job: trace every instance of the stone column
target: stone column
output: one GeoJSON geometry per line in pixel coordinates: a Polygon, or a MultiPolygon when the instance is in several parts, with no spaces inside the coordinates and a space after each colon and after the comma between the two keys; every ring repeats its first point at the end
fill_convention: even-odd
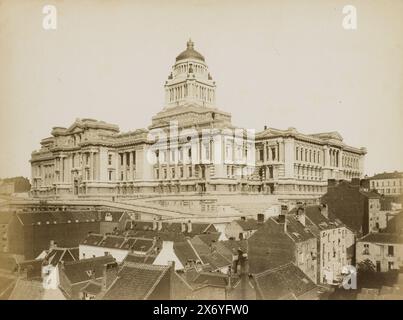
{"type": "Polygon", "coordinates": [[[284,141],[284,158],[285,166],[284,164],[285,172],[285,177],[288,178],[293,178],[294,176],[294,164],[295,156],[294,139],[292,138],[286,138],[284,141]]]}
{"type": "Polygon", "coordinates": [[[131,150],[129,153],[129,165],[130,179],[128,180],[133,180],[133,153],[131,150]]]}
{"type": "Polygon", "coordinates": [[[90,159],[89,164],[90,162],[89,169],[89,174],[90,172],[89,179],[92,181],[94,178],[94,154],[91,150],[90,155],[90,159]]]}

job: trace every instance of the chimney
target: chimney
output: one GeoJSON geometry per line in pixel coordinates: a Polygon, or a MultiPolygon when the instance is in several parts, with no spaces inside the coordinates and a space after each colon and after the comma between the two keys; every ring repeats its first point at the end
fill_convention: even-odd
{"type": "Polygon", "coordinates": [[[186,232],[186,223],[185,222],[181,222],[181,232],[184,233],[186,232]]]}
{"type": "Polygon", "coordinates": [[[238,257],[240,265],[241,288],[241,299],[246,301],[247,297],[247,291],[249,272],[249,264],[248,257],[247,253],[244,253],[240,248],[238,251],[238,257]]]}
{"type": "Polygon", "coordinates": [[[358,178],[352,178],[351,181],[351,185],[354,186],[358,186],[359,188],[360,184],[360,179],[358,178]]]}
{"type": "MultiPolygon", "coordinates": [[[[118,271],[118,264],[115,262],[109,262],[111,263],[104,264],[103,269],[102,288],[102,290],[106,291],[114,281],[117,277],[118,271]]],[[[95,270],[94,272],[94,277],[95,275],[95,270]]]]}
{"type": "Polygon", "coordinates": [[[281,214],[285,216],[288,212],[288,206],[286,205],[281,205],[281,214]]]}
{"type": "Polygon", "coordinates": [[[320,211],[322,215],[328,219],[329,218],[328,213],[328,207],[327,205],[322,203],[321,205],[320,203],[320,211]]]}
{"type": "Polygon", "coordinates": [[[328,179],[328,187],[335,187],[337,185],[337,181],[334,179],[328,179]]]}
{"type": "Polygon", "coordinates": [[[264,223],[265,215],[261,213],[257,214],[257,220],[258,224],[262,224],[264,223]]]}
{"type": "Polygon", "coordinates": [[[232,259],[232,269],[231,267],[233,274],[237,274],[238,272],[238,270],[239,256],[234,253],[233,252],[232,259]]]}
{"type": "Polygon", "coordinates": [[[242,215],[241,220],[246,221],[246,217],[244,215],[243,217],[242,215]]]}
{"type": "Polygon", "coordinates": [[[54,240],[50,240],[49,250],[51,250],[57,247],[57,245],[54,240]]]}
{"type": "Polygon", "coordinates": [[[105,214],[105,218],[104,218],[106,222],[112,222],[113,220],[112,214],[110,212],[106,212],[105,214]]]}
{"type": "Polygon", "coordinates": [[[278,223],[285,223],[285,219],[286,215],[282,213],[280,213],[277,220],[278,223]]]}
{"type": "Polygon", "coordinates": [[[267,130],[267,125],[264,125],[264,130],[267,130]]]}
{"type": "Polygon", "coordinates": [[[192,225],[191,220],[189,220],[187,225],[187,229],[188,233],[191,233],[192,231],[192,225]]]}
{"type": "Polygon", "coordinates": [[[287,220],[288,219],[284,218],[284,233],[287,233],[287,220]]]}
{"type": "Polygon", "coordinates": [[[302,207],[298,207],[297,210],[296,214],[296,218],[305,228],[306,223],[305,208],[304,206],[300,206],[302,207]]]}
{"type": "Polygon", "coordinates": [[[158,220],[157,225],[157,230],[160,231],[162,230],[162,221],[160,220],[158,220]]]}
{"type": "Polygon", "coordinates": [[[169,273],[169,278],[170,276],[169,283],[169,297],[166,299],[171,300],[175,300],[176,297],[174,295],[175,291],[174,291],[175,273],[175,261],[168,261],[168,265],[170,266],[169,273]]]}
{"type": "Polygon", "coordinates": [[[152,230],[155,231],[157,230],[157,222],[155,217],[153,220],[153,225],[152,230]]]}

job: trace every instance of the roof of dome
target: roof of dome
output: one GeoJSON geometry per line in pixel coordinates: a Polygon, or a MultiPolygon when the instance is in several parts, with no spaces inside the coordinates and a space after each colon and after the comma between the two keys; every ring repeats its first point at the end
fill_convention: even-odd
{"type": "Polygon", "coordinates": [[[195,59],[200,60],[204,62],[205,61],[204,57],[200,53],[195,50],[194,49],[194,44],[190,39],[187,43],[187,49],[181,53],[176,57],[176,61],[187,59],[195,59]]]}

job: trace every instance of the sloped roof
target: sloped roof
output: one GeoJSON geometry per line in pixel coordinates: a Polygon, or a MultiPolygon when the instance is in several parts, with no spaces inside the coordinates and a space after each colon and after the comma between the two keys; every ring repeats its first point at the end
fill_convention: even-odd
{"type": "Polygon", "coordinates": [[[291,262],[280,267],[262,272],[253,276],[256,282],[259,296],[263,299],[267,300],[290,299],[296,299],[313,290],[317,289],[316,285],[297,267],[291,262]]]}
{"type": "Polygon", "coordinates": [[[88,281],[92,279],[90,272],[95,272],[95,278],[102,278],[104,265],[108,263],[115,262],[115,259],[110,255],[107,256],[97,257],[94,258],[84,259],[72,262],[65,262],[62,267],[66,276],[72,284],[78,283],[79,282],[88,281]]]}
{"type": "Polygon", "coordinates": [[[128,253],[128,254],[123,261],[123,263],[128,262],[135,262],[140,263],[153,264],[156,258],[156,255],[150,254],[142,255],[144,254],[139,255],[139,254],[132,253],[128,253]]]}
{"type": "Polygon", "coordinates": [[[365,236],[358,241],[362,242],[366,242],[383,243],[403,244],[403,236],[402,234],[384,233],[370,233],[365,236]]]}
{"type": "Polygon", "coordinates": [[[9,300],[42,300],[45,292],[45,290],[43,287],[42,282],[36,281],[31,281],[22,279],[18,279],[13,290],[10,295],[9,300]]]}
{"type": "Polygon", "coordinates": [[[67,262],[79,260],[79,249],[77,248],[52,248],[46,255],[44,259],[46,261],[54,266],[55,266],[61,261],[67,262]]]}
{"type": "Polygon", "coordinates": [[[170,268],[169,266],[159,266],[147,264],[135,263],[126,263],[119,272],[117,279],[108,290],[102,298],[106,300],[144,300],[148,298],[158,284],[163,278],[170,268]]]}
{"type": "Polygon", "coordinates": [[[367,178],[370,180],[375,180],[392,179],[396,179],[403,178],[403,172],[400,172],[396,171],[394,172],[387,172],[376,174],[372,177],[367,178]]]}
{"type": "Polygon", "coordinates": [[[16,213],[21,222],[25,225],[31,225],[33,224],[38,225],[74,223],[81,223],[98,221],[98,213],[95,211],[53,211],[49,212],[24,212],[16,213]]]}
{"type": "Polygon", "coordinates": [[[256,230],[263,224],[259,224],[257,220],[255,219],[248,219],[242,220],[244,219],[238,219],[240,220],[236,220],[236,223],[245,231],[256,230]]]}

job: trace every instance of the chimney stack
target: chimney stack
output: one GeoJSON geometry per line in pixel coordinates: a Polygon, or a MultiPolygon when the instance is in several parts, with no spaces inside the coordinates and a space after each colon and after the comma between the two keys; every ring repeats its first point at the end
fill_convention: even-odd
{"type": "Polygon", "coordinates": [[[57,247],[57,246],[54,240],[50,240],[50,243],[49,250],[51,250],[57,247]]]}
{"type": "Polygon", "coordinates": [[[181,222],[181,232],[184,233],[186,232],[186,223],[185,222],[181,222]]]}
{"type": "Polygon", "coordinates": [[[160,231],[162,230],[162,221],[160,220],[158,220],[157,225],[157,230],[160,231]]]}
{"type": "Polygon", "coordinates": [[[296,218],[305,228],[306,223],[305,208],[304,206],[301,206],[297,208],[296,214],[296,218]]]}
{"type": "MultiPolygon", "coordinates": [[[[114,281],[117,277],[118,271],[118,266],[117,262],[112,262],[105,264],[103,267],[102,289],[102,290],[106,291],[114,281]]],[[[94,278],[95,276],[95,270],[94,272],[94,278]]]]}
{"type": "Polygon", "coordinates": [[[187,225],[187,229],[188,233],[191,233],[192,231],[192,225],[191,220],[189,220],[187,225]]]}
{"type": "Polygon", "coordinates": [[[328,213],[328,207],[327,205],[322,203],[321,205],[320,203],[320,211],[322,215],[328,219],[329,218],[328,213]]]}
{"type": "Polygon", "coordinates": [[[257,214],[257,220],[258,224],[263,224],[265,219],[265,215],[261,213],[257,214]]]}
{"type": "Polygon", "coordinates": [[[155,231],[157,230],[157,222],[155,217],[153,220],[153,225],[152,230],[155,231]]]}
{"type": "Polygon", "coordinates": [[[334,179],[328,179],[328,187],[335,187],[337,185],[337,181],[334,179]]]}
{"type": "Polygon", "coordinates": [[[360,178],[352,178],[351,181],[351,185],[354,186],[358,186],[359,188],[360,184],[360,178]]]}

